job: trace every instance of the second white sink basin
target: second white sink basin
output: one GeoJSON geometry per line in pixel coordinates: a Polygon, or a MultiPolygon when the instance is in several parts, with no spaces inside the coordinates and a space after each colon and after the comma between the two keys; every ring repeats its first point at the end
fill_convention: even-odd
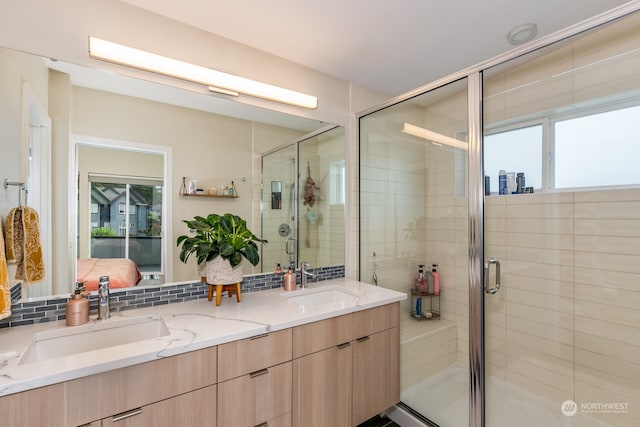
{"type": "Polygon", "coordinates": [[[91,322],[85,325],[37,333],[19,360],[18,365],[27,364],[117,346],[166,336],[171,333],[159,314],[141,317],[107,320],[95,323],[91,322]]]}
{"type": "Polygon", "coordinates": [[[291,302],[296,303],[304,311],[315,309],[325,308],[330,309],[350,307],[357,304],[358,296],[357,292],[338,286],[326,286],[324,287],[303,289],[295,291],[281,293],[280,295],[286,298],[291,302]]]}

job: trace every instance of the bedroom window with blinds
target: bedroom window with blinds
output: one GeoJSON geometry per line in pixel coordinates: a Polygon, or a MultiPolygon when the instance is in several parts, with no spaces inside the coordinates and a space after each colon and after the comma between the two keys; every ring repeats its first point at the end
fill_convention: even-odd
{"type": "Polygon", "coordinates": [[[165,270],[162,261],[162,204],[163,180],[153,178],[89,174],[90,188],[90,223],[91,229],[90,256],[94,258],[128,258],[135,262],[142,273],[161,273],[165,270]]]}

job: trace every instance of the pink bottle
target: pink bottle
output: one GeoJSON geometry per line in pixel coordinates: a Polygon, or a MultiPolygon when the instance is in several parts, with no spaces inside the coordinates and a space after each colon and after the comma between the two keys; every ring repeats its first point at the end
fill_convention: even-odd
{"type": "Polygon", "coordinates": [[[431,274],[433,278],[433,292],[435,295],[439,295],[440,291],[440,276],[438,271],[437,273],[437,264],[432,264],[432,269],[431,274]]]}

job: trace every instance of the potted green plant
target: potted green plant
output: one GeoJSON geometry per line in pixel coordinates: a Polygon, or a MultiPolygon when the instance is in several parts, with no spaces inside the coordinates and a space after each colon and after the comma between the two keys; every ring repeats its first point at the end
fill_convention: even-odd
{"type": "Polygon", "coordinates": [[[242,281],[242,273],[241,264],[244,258],[254,266],[260,261],[258,243],[266,245],[267,241],[259,238],[248,229],[246,221],[237,215],[227,213],[223,215],[211,214],[206,217],[196,216],[191,220],[182,220],[191,231],[192,235],[182,235],[177,238],[177,244],[180,248],[179,258],[185,264],[191,255],[195,255],[201,276],[207,276],[207,283],[218,284],[237,283],[242,281]]]}

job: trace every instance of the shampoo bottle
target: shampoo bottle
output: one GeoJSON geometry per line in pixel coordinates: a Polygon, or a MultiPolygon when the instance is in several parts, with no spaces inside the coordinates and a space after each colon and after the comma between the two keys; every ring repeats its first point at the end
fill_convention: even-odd
{"type": "Polygon", "coordinates": [[[435,295],[439,295],[440,291],[440,276],[438,271],[437,273],[437,269],[438,265],[436,264],[432,264],[432,268],[431,275],[433,279],[433,292],[435,295]]]}
{"type": "Polygon", "coordinates": [[[500,170],[499,173],[499,195],[503,195],[507,194],[507,174],[505,170],[500,170]]]}

